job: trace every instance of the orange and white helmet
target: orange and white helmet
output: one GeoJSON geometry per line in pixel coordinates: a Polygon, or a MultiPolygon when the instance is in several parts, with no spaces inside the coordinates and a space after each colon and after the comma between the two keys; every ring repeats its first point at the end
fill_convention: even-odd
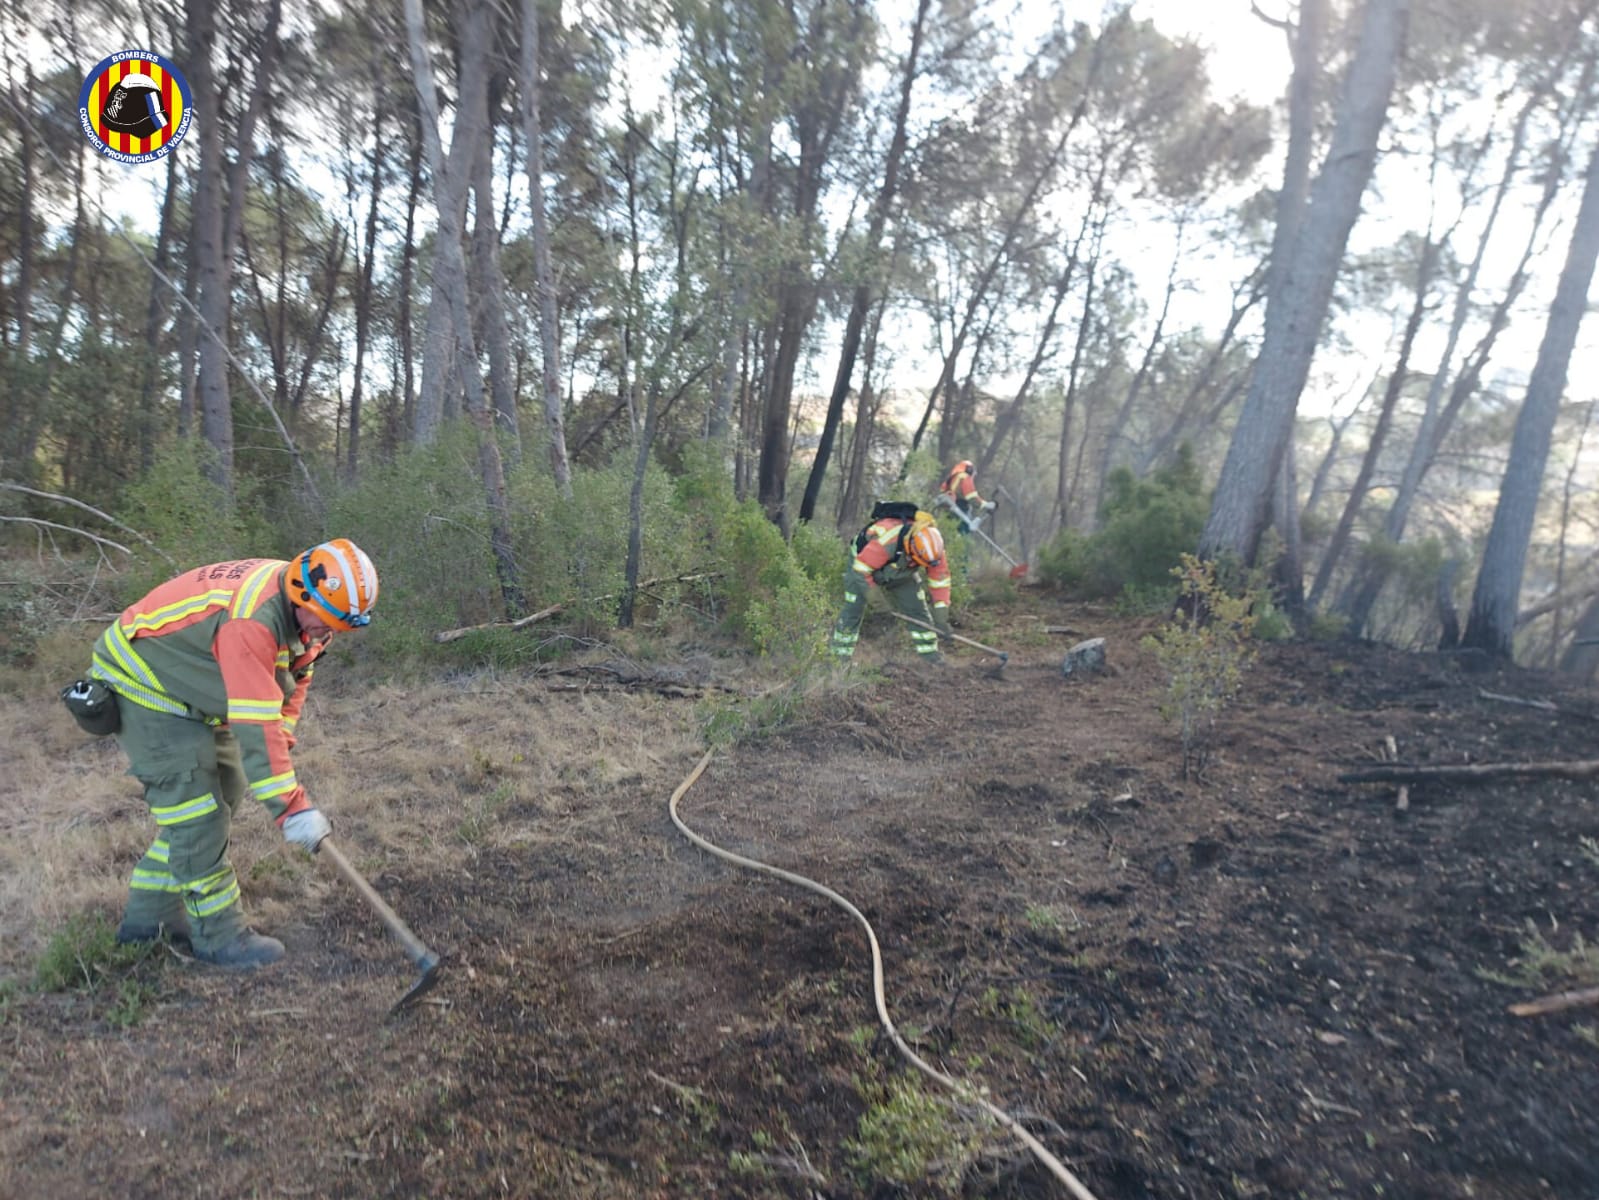
{"type": "Polygon", "coordinates": [[[308,549],[289,564],[286,581],[291,602],[309,610],[333,629],[348,630],[369,624],[379,588],[378,576],[370,558],[351,541],[344,538],[336,538],[308,549]]]}
{"type": "Polygon", "coordinates": [[[916,565],[925,569],[929,569],[944,560],[945,550],[943,538],[938,528],[934,525],[929,524],[915,530],[906,540],[907,554],[916,565]]]}

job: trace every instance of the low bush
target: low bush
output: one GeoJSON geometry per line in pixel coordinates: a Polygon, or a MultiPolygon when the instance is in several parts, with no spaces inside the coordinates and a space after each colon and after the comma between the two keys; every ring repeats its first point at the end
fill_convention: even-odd
{"type": "Polygon", "coordinates": [[[1186,444],[1172,464],[1138,480],[1126,467],[1115,469],[1107,479],[1098,532],[1088,535],[1065,528],[1039,553],[1038,572],[1040,579],[1073,594],[1095,599],[1123,595],[1137,608],[1154,596],[1172,597],[1171,572],[1184,552],[1197,544],[1207,516],[1209,502],[1200,472],[1186,444]]]}

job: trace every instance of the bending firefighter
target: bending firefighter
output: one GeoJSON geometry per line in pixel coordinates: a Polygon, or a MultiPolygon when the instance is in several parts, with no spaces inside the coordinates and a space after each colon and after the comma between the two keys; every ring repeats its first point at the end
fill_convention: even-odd
{"type": "Polygon", "coordinates": [[[160,586],[124,611],[95,644],[91,676],[117,695],[118,738],[158,827],[155,838],[133,872],[127,906],[116,940],[126,943],[187,934],[197,959],[230,967],[254,967],[283,957],[282,943],[246,928],[237,878],[227,858],[230,820],[246,793],[264,805],[288,842],[314,852],[332,828],[298,783],[290,754],[314,665],[334,633],[368,625],[378,590],[378,578],[369,557],[347,539],[335,539],[307,550],[292,561],[249,559],[195,568],[160,586]]]}
{"type": "Polygon", "coordinates": [[[936,641],[940,634],[949,635],[950,572],[942,536],[931,516],[907,502],[883,502],[874,507],[872,522],[854,539],[855,554],[844,576],[845,603],[837,618],[831,638],[831,651],[838,660],[848,660],[855,652],[870,586],[882,586],[898,612],[936,628],[939,632],[906,624],[917,653],[923,662],[943,663],[936,641]]]}
{"type": "Polygon", "coordinates": [[[992,512],[996,507],[993,501],[986,500],[977,492],[973,463],[969,460],[961,460],[952,467],[940,485],[940,496],[962,516],[961,532],[967,532],[985,513],[992,512]]]}

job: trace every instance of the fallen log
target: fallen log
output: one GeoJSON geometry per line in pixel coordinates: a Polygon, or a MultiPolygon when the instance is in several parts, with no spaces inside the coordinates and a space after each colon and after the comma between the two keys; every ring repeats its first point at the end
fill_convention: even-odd
{"type": "Polygon", "coordinates": [[[1588,712],[1564,708],[1547,700],[1523,698],[1479,689],[1478,694],[1483,699],[1532,708],[1553,713],[1557,715],[1590,721],[1599,720],[1599,716],[1588,712]]]}
{"type": "MultiPolygon", "coordinates": [[[[456,641],[472,632],[491,629],[518,630],[546,620],[584,602],[577,599],[552,605],[527,616],[511,621],[493,621],[437,632],[434,636],[435,643],[441,644],[456,641]]],[[[713,572],[654,578],[642,581],[636,586],[638,590],[668,582],[687,583],[719,577],[720,572],[713,572]]],[[[589,603],[597,603],[618,598],[621,593],[613,593],[592,598],[589,603]]]]}
{"type": "Polygon", "coordinates": [[[1350,783],[1377,782],[1417,783],[1426,782],[1472,782],[1511,777],[1555,777],[1573,779],[1590,779],[1599,777],[1599,761],[1589,760],[1521,763],[1492,763],[1427,766],[1399,763],[1384,764],[1362,770],[1342,773],[1337,776],[1338,781],[1350,783]]]}
{"type": "Polygon", "coordinates": [[[1514,1015],[1521,1016],[1542,1015],[1562,1011],[1569,1008],[1599,1003],[1599,987],[1572,990],[1550,995],[1528,1002],[1519,1003],[1508,1006],[1508,1011],[1514,1015]]]}

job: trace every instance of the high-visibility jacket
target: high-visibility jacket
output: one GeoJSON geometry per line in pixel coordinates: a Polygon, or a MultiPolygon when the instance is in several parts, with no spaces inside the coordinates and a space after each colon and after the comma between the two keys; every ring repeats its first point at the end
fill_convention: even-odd
{"type": "MultiPolygon", "coordinates": [[[[878,582],[875,577],[879,570],[903,575],[919,569],[900,545],[901,529],[911,523],[899,518],[882,518],[866,528],[851,567],[870,584],[878,582]]],[[[925,570],[929,598],[933,608],[949,607],[951,579],[947,558],[943,558],[925,570]]]]}
{"type": "Polygon", "coordinates": [[[964,511],[971,512],[985,503],[975,486],[972,464],[964,460],[953,466],[940,486],[940,491],[961,506],[964,511]]]}
{"type": "Polygon", "coordinates": [[[295,776],[290,751],[316,659],[323,653],[327,640],[305,641],[284,588],[286,561],[259,558],[201,566],[161,585],[126,609],[95,643],[91,674],[116,692],[123,701],[171,715],[229,727],[238,741],[249,792],[277,819],[312,806],[295,776]]]}

